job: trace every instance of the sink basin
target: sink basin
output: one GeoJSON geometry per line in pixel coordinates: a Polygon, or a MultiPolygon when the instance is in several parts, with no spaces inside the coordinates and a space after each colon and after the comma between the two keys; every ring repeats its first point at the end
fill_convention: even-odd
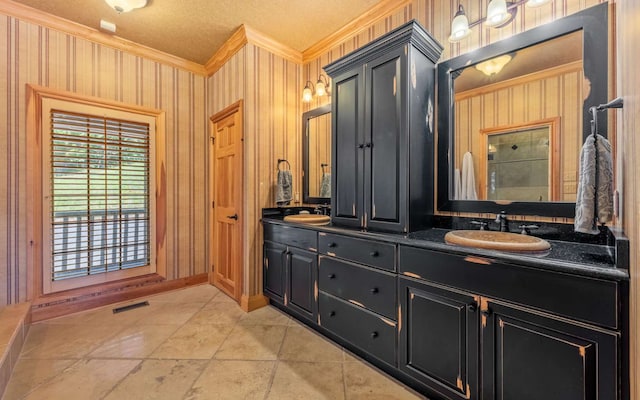
{"type": "Polygon", "coordinates": [[[295,215],[289,215],[284,217],[284,221],[290,222],[301,223],[318,226],[321,225],[326,225],[330,223],[330,216],[325,215],[307,214],[297,214],[295,215]]]}
{"type": "Polygon", "coordinates": [[[470,230],[455,230],[448,232],[445,236],[445,242],[451,244],[469,247],[504,251],[519,252],[539,252],[548,250],[552,246],[545,240],[537,237],[514,233],[492,231],[470,230]]]}

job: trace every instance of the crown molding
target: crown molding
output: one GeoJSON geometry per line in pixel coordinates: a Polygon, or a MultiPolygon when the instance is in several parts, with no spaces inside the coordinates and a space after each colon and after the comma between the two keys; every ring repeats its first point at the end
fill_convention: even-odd
{"type": "Polygon", "coordinates": [[[16,18],[20,20],[32,23],[104,45],[142,57],[178,68],[200,75],[205,75],[205,70],[202,65],[125,39],[115,36],[103,33],[96,29],[88,27],[10,0],[0,0],[0,13],[16,18]]]}
{"type": "Polygon", "coordinates": [[[302,53],[280,43],[274,39],[252,28],[245,24],[242,24],[213,56],[209,59],[205,65],[205,69],[208,76],[212,75],[217,71],[236,53],[247,44],[251,44],[269,51],[274,54],[298,64],[302,64],[302,53]]]}
{"type": "Polygon", "coordinates": [[[302,52],[302,63],[305,64],[327,53],[334,47],[365,30],[378,21],[388,16],[393,12],[400,8],[410,4],[413,0],[384,0],[379,3],[354,20],[330,35],[326,37],[302,52]]]}

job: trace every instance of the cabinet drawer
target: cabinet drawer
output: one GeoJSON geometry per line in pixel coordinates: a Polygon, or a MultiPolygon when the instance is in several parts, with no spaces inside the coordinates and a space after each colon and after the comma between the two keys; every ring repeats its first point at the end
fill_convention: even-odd
{"type": "Polygon", "coordinates": [[[618,295],[619,291],[617,282],[538,269],[513,265],[473,256],[463,256],[404,246],[399,247],[399,272],[406,275],[466,290],[490,297],[497,298],[548,311],[564,316],[599,325],[617,329],[619,325],[618,295]]]}
{"type": "Polygon", "coordinates": [[[397,294],[396,275],[376,270],[326,256],[321,256],[319,266],[319,290],[326,292],[381,314],[393,320],[397,320],[396,292],[397,294]]]}
{"type": "Polygon", "coordinates": [[[315,231],[295,227],[266,223],[264,225],[264,240],[281,243],[288,245],[313,251],[317,251],[317,232],[315,231]]]}
{"type": "Polygon", "coordinates": [[[349,260],[392,271],[395,271],[395,245],[393,244],[332,234],[321,232],[319,235],[319,253],[338,257],[349,260]]]}
{"type": "Polygon", "coordinates": [[[392,365],[396,366],[396,324],[378,315],[320,291],[319,301],[320,325],[336,334],[366,352],[392,365]]]}

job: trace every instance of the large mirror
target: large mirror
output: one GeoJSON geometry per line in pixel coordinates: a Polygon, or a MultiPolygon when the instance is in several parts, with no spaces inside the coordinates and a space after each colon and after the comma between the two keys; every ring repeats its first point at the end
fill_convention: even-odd
{"type": "Polygon", "coordinates": [[[330,105],[326,105],[303,113],[303,197],[304,203],[311,204],[329,204],[331,199],[331,122],[330,105]]]}
{"type": "MultiPolygon", "coordinates": [[[[438,210],[483,212],[574,217],[578,178],[579,154],[585,138],[591,133],[589,107],[607,102],[608,24],[608,5],[604,3],[458,57],[440,63],[437,68],[438,80],[438,210]]],[[[598,132],[606,137],[607,117],[603,114],[598,120],[598,132]]]]}

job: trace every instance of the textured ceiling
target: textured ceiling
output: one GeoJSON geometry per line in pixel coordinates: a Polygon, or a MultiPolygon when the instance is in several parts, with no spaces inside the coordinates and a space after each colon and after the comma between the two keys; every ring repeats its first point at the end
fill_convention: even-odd
{"type": "Polygon", "coordinates": [[[287,46],[299,51],[303,51],[342,27],[381,1],[379,0],[154,0],[148,0],[147,7],[119,14],[108,6],[104,0],[15,0],[18,2],[63,18],[97,29],[102,18],[117,25],[116,35],[123,38],[203,65],[241,24],[245,24],[287,46]]]}

